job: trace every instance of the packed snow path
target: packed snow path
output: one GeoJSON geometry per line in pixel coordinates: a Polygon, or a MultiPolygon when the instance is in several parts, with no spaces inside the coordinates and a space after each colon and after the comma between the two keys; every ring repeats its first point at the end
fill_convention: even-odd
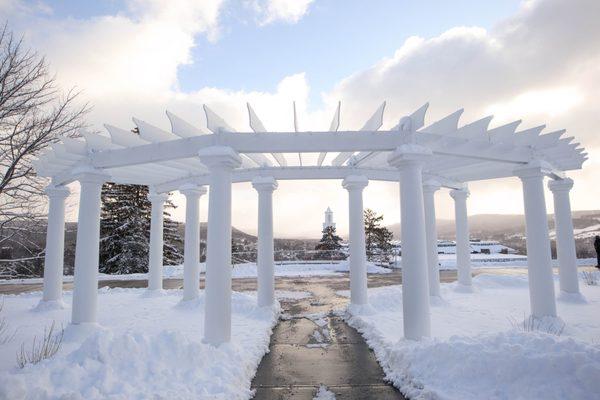
{"type": "MultiPolygon", "coordinates": [[[[306,291],[312,293],[312,297],[297,299],[281,299],[282,311],[282,319],[276,327],[271,337],[270,352],[263,357],[251,386],[256,390],[255,399],[265,400],[286,399],[311,400],[316,395],[322,384],[338,399],[405,399],[398,390],[384,381],[384,374],[375,357],[360,334],[336,315],[336,310],[342,310],[348,300],[336,295],[336,291],[346,289],[348,284],[337,278],[300,278],[291,280],[285,289],[306,291]]],[[[370,284],[389,284],[388,281],[372,275],[370,284]]],[[[278,280],[278,290],[282,281],[278,280]]]]}

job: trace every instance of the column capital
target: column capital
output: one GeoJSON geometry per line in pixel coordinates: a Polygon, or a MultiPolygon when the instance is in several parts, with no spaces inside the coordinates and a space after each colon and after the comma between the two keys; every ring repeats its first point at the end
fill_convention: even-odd
{"type": "Polygon", "coordinates": [[[470,196],[470,191],[466,188],[462,189],[454,189],[450,191],[450,195],[455,201],[460,200],[466,200],[466,198],[470,196]]]}
{"type": "Polygon", "coordinates": [[[362,190],[367,186],[369,182],[366,176],[362,175],[349,175],[343,180],[342,185],[347,191],[354,190],[362,190]]]}
{"type": "Polygon", "coordinates": [[[230,147],[224,146],[211,146],[202,149],[198,152],[201,162],[206,165],[210,169],[234,169],[240,166],[242,161],[238,153],[230,147]]]}
{"type": "Polygon", "coordinates": [[[74,179],[82,183],[95,183],[101,185],[106,182],[110,181],[111,177],[110,175],[101,170],[93,169],[89,169],[88,168],[78,171],[73,175],[74,179]]]}
{"type": "Polygon", "coordinates": [[[428,180],[424,182],[423,183],[423,191],[427,193],[434,193],[440,189],[441,185],[438,181],[434,180],[428,180]]]}
{"type": "Polygon", "coordinates": [[[262,191],[271,192],[278,188],[278,182],[274,178],[270,176],[266,177],[261,176],[257,176],[252,179],[252,185],[254,189],[260,192],[262,191]]]}
{"type": "Polygon", "coordinates": [[[569,178],[564,178],[566,179],[562,179],[550,180],[548,183],[548,187],[553,193],[560,192],[569,192],[573,186],[573,180],[569,178]]]}
{"type": "Polygon", "coordinates": [[[157,193],[153,191],[150,191],[147,197],[150,202],[154,204],[155,203],[163,203],[167,201],[169,196],[167,193],[157,193]]]}
{"type": "Polygon", "coordinates": [[[390,154],[387,160],[390,165],[399,168],[410,164],[421,163],[432,156],[432,151],[427,147],[416,144],[404,144],[396,148],[396,150],[390,154]]]}
{"type": "Polygon", "coordinates": [[[514,174],[521,179],[544,177],[552,168],[548,163],[542,160],[534,160],[519,167],[514,170],[514,174]]]}
{"type": "Polygon", "coordinates": [[[201,186],[189,183],[182,185],[179,189],[180,193],[187,197],[194,196],[200,197],[201,196],[207,193],[207,190],[205,186],[201,186]]]}
{"type": "Polygon", "coordinates": [[[66,187],[67,186],[50,184],[46,187],[44,191],[49,198],[64,199],[68,197],[70,193],[70,190],[66,187]]]}

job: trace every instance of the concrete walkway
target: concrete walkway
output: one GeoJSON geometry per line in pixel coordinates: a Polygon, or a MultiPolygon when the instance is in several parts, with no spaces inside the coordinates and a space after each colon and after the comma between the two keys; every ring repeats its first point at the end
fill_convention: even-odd
{"type": "Polygon", "coordinates": [[[336,399],[374,399],[387,400],[404,398],[395,388],[384,381],[384,374],[375,357],[359,333],[345,323],[334,311],[341,310],[349,299],[335,295],[335,291],[345,289],[337,278],[299,278],[281,289],[312,292],[312,297],[306,299],[291,301],[282,300],[283,319],[276,327],[271,338],[270,351],[262,360],[252,384],[256,392],[255,399],[266,400],[285,399],[312,400],[320,385],[324,385],[336,395],[336,399]]]}

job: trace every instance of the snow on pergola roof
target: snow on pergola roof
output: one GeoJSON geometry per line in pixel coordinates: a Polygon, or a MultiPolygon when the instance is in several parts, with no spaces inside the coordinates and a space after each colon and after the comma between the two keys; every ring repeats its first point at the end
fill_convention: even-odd
{"type": "MultiPolygon", "coordinates": [[[[54,184],[64,184],[75,180],[79,172],[90,167],[100,169],[111,176],[110,180],[119,183],[151,185],[158,192],[172,191],[187,183],[209,184],[208,170],[197,157],[198,151],[206,147],[218,145],[231,147],[241,155],[243,163],[233,174],[233,182],[251,181],[255,176],[271,176],[277,179],[341,179],[351,174],[360,173],[373,180],[398,181],[397,170],[387,164],[388,155],[400,145],[413,143],[428,147],[434,155],[425,162],[423,170],[426,179],[434,179],[443,186],[457,188],[463,187],[465,182],[514,176],[514,169],[534,161],[541,162],[547,174],[556,178],[563,178],[565,171],[580,169],[587,158],[584,148],[571,137],[565,137],[565,130],[543,133],[544,126],[517,131],[520,121],[489,129],[492,116],[459,126],[462,109],[425,126],[427,103],[408,116],[401,119],[399,124],[387,131],[381,131],[385,101],[359,131],[338,131],[340,120],[340,104],[336,110],[328,131],[318,132],[269,132],[248,103],[249,124],[252,132],[237,132],[221,117],[205,105],[207,128],[196,127],[170,112],[166,112],[171,124],[171,133],[133,117],[140,134],[105,124],[109,136],[81,131],[81,138],[63,138],[35,161],[34,166],[39,176],[52,177],[54,184]],[[307,164],[307,153],[319,153],[316,162],[311,165],[307,164]],[[331,162],[325,163],[327,153],[334,153],[331,162]],[[298,159],[300,166],[291,166],[287,164],[298,159]]],[[[297,130],[296,114],[294,109],[294,126],[297,130]]]]}

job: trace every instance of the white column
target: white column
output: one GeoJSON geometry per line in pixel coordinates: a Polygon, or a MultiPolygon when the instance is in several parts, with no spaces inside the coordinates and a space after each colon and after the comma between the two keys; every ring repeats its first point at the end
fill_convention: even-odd
{"type": "Polygon", "coordinates": [[[402,261],[402,282],[404,336],[408,339],[417,340],[430,335],[430,310],[428,280],[428,267],[423,194],[422,169],[424,160],[431,156],[431,152],[428,148],[414,144],[406,144],[397,148],[395,152],[390,155],[388,162],[399,169],[400,175],[401,219],[402,261]]]}
{"type": "Polygon", "coordinates": [[[49,185],[45,190],[49,200],[44,270],[43,294],[42,302],[56,302],[59,307],[62,303],[62,284],[64,260],[65,212],[65,200],[69,194],[69,189],[64,186],[49,185]]]}
{"type": "Polygon", "coordinates": [[[200,277],[199,262],[199,248],[200,244],[199,219],[199,200],[201,196],[206,193],[206,188],[192,184],[188,184],[183,186],[179,189],[186,199],[185,232],[184,243],[184,286],[183,301],[193,300],[199,297],[199,281],[200,277]]]}
{"type": "Polygon", "coordinates": [[[367,294],[367,276],[366,259],[365,236],[362,190],[368,185],[368,179],[364,176],[356,175],[352,175],[347,177],[343,180],[342,185],[348,192],[349,196],[349,242],[350,260],[349,264],[350,278],[351,304],[358,305],[363,305],[368,303],[367,294]]]}
{"type": "Polygon", "coordinates": [[[470,194],[467,188],[459,190],[454,190],[450,191],[450,195],[454,199],[455,209],[456,244],[456,258],[458,278],[458,283],[464,286],[472,286],[471,265],[471,254],[467,209],[467,198],[470,194]]]}
{"type": "Polygon", "coordinates": [[[439,267],[436,220],[434,193],[440,189],[440,184],[435,181],[428,181],[423,184],[424,207],[425,225],[427,244],[428,273],[429,291],[429,296],[440,296],[439,267]]]}
{"type": "Polygon", "coordinates": [[[163,254],[163,218],[164,204],[168,198],[168,194],[160,194],[150,191],[148,197],[151,203],[151,215],[150,238],[149,258],[148,277],[148,290],[153,291],[160,291],[163,289],[162,278],[163,254]]]}
{"type": "Polygon", "coordinates": [[[80,183],[80,194],[79,211],[76,244],[72,313],[72,324],[97,323],[98,266],[99,260],[100,219],[101,205],[101,191],[103,183],[110,178],[99,172],[87,172],[77,176],[80,183]]]}
{"type": "Polygon", "coordinates": [[[257,255],[257,266],[258,306],[269,306],[273,305],[275,297],[274,292],[274,248],[273,225],[273,214],[272,195],[274,190],[278,187],[278,183],[271,177],[255,177],[252,182],[253,187],[257,190],[259,198],[258,201],[258,232],[257,255]]]}
{"type": "Polygon", "coordinates": [[[210,187],[207,244],[206,274],[204,341],[215,346],[230,341],[231,333],[231,182],[231,174],[233,169],[241,166],[241,158],[232,148],[220,146],[216,146],[202,149],[199,153],[200,159],[210,170],[210,187]]]}
{"type": "Polygon", "coordinates": [[[554,214],[556,234],[556,245],[559,268],[560,290],[567,293],[576,294],[580,293],[579,288],[576,251],[573,230],[569,193],[573,185],[573,181],[567,177],[566,179],[554,180],[549,181],[548,186],[553,193],[554,203],[554,214]]]}
{"type": "Polygon", "coordinates": [[[542,167],[535,163],[515,171],[516,175],[521,179],[523,188],[525,217],[526,223],[526,237],[527,257],[531,312],[533,317],[556,316],[556,307],[551,257],[550,244],[543,184],[544,174],[542,167]]]}

